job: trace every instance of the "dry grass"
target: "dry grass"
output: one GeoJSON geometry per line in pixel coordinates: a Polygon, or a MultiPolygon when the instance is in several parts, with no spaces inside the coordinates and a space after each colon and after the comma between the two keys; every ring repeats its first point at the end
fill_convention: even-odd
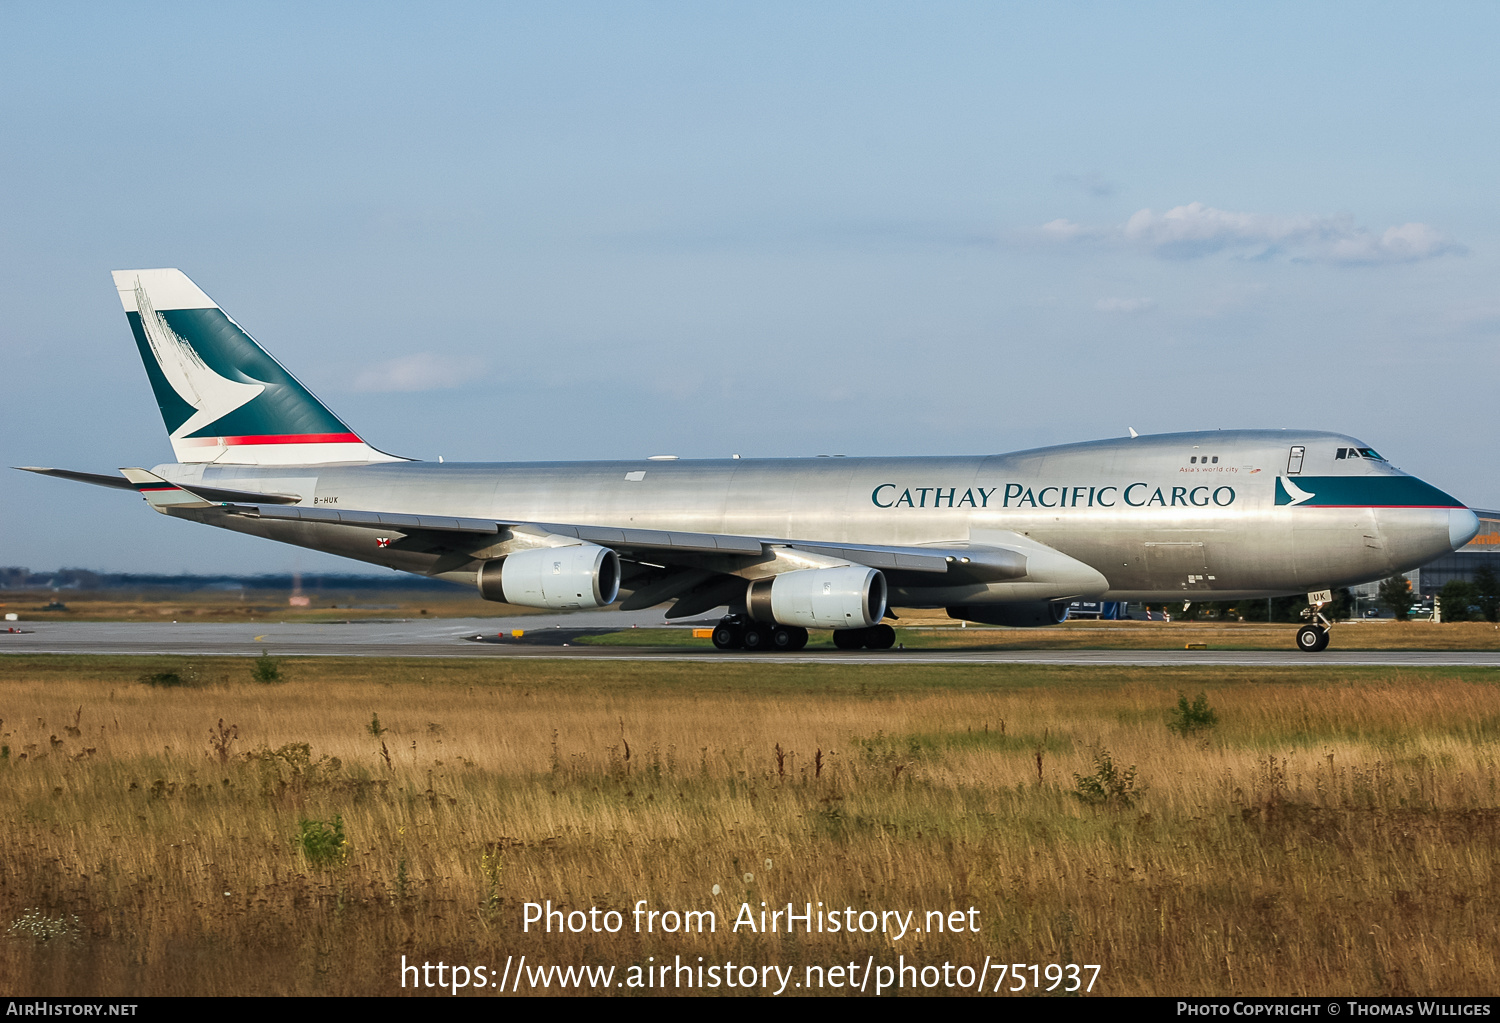
{"type": "Polygon", "coordinates": [[[501,967],[509,954],[547,963],[644,963],[649,956],[805,966],[905,955],[922,963],[1073,962],[1102,964],[1097,992],[1111,994],[1486,994],[1500,988],[1492,925],[1500,910],[1500,673],[1488,670],[1181,670],[725,664],[650,665],[514,661],[285,660],[286,685],[254,685],[244,659],[28,658],[0,659],[0,734],[11,752],[0,768],[0,987],[17,994],[396,994],[400,956],[501,967]],[[911,935],[897,944],[874,936],[733,934],[728,927],[742,902],[907,910],[980,908],[980,934],[911,935]],[[720,930],[705,936],[522,934],[521,904],[547,900],[570,907],[715,909],[720,930]],[[1072,795],[1101,747],[1138,772],[1135,804],[1091,807],[1072,795]],[[1216,729],[1184,740],[1165,727],[1179,695],[1202,691],[1221,720],[1216,729]],[[292,842],[303,819],[330,823],[338,816],[349,844],[320,864],[292,842]],[[172,669],[203,684],[166,690],[137,683],[142,672],[172,669]]]}

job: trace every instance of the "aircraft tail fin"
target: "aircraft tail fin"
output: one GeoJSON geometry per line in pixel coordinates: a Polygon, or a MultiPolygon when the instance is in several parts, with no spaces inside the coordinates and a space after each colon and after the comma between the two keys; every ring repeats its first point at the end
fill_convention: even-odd
{"type": "Polygon", "coordinates": [[[179,269],[114,270],[114,279],[179,463],[279,465],[402,460],[369,446],[286,370],[179,269]]]}

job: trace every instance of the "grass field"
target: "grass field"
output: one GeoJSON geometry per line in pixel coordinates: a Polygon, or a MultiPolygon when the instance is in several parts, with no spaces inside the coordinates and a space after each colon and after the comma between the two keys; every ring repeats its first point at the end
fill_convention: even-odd
{"type": "Polygon", "coordinates": [[[1493,920],[1500,916],[1500,672],[1488,669],[1153,669],[733,663],[655,664],[309,658],[280,661],[281,682],[256,683],[249,659],[1,657],[0,671],[0,987],[11,994],[400,994],[400,957],[501,968],[509,955],[539,964],[643,965],[666,957],[795,967],[876,962],[1098,964],[1101,994],[1491,994],[1500,988],[1493,920]],[[741,903],[866,909],[978,911],[979,933],[765,935],[729,931],[741,903]],[[570,908],[714,910],[719,929],[704,935],[522,933],[522,904],[547,901],[570,908]],[[1169,729],[1180,698],[1203,694],[1218,723],[1183,735],[1169,729]]]}

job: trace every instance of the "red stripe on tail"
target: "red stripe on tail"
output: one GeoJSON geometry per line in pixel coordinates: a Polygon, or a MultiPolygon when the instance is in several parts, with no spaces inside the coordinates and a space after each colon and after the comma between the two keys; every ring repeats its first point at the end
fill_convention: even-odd
{"type": "Polygon", "coordinates": [[[181,438],[178,442],[188,446],[236,446],[289,444],[364,443],[359,437],[352,433],[333,433],[329,434],[304,434],[181,438]]]}

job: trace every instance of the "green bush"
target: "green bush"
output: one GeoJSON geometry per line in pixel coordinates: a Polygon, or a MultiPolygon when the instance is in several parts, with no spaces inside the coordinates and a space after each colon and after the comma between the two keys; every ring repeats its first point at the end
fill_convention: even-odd
{"type": "Polygon", "coordinates": [[[261,683],[275,683],[283,680],[279,659],[270,657],[267,651],[263,650],[260,656],[255,660],[252,672],[255,681],[261,683]]]}
{"type": "Polygon", "coordinates": [[[1206,692],[1201,692],[1190,705],[1185,695],[1180,694],[1177,708],[1173,711],[1168,724],[1169,730],[1185,737],[1214,727],[1218,720],[1216,712],[1209,708],[1206,699],[1206,692]]]}
{"type": "Polygon", "coordinates": [[[1096,806],[1130,807],[1137,796],[1135,789],[1136,767],[1132,765],[1122,773],[1118,770],[1107,749],[1099,748],[1094,755],[1094,774],[1087,776],[1074,774],[1076,789],[1073,795],[1081,801],[1096,806]]]}
{"type": "Polygon", "coordinates": [[[202,681],[198,663],[193,659],[183,659],[176,667],[143,674],[138,677],[141,684],[156,687],[175,687],[196,686],[202,681]]]}
{"type": "Polygon", "coordinates": [[[308,861],[315,866],[323,866],[342,861],[346,854],[347,841],[344,832],[341,815],[335,815],[331,821],[312,820],[304,818],[298,820],[298,834],[293,843],[299,848],[308,861]]]}

